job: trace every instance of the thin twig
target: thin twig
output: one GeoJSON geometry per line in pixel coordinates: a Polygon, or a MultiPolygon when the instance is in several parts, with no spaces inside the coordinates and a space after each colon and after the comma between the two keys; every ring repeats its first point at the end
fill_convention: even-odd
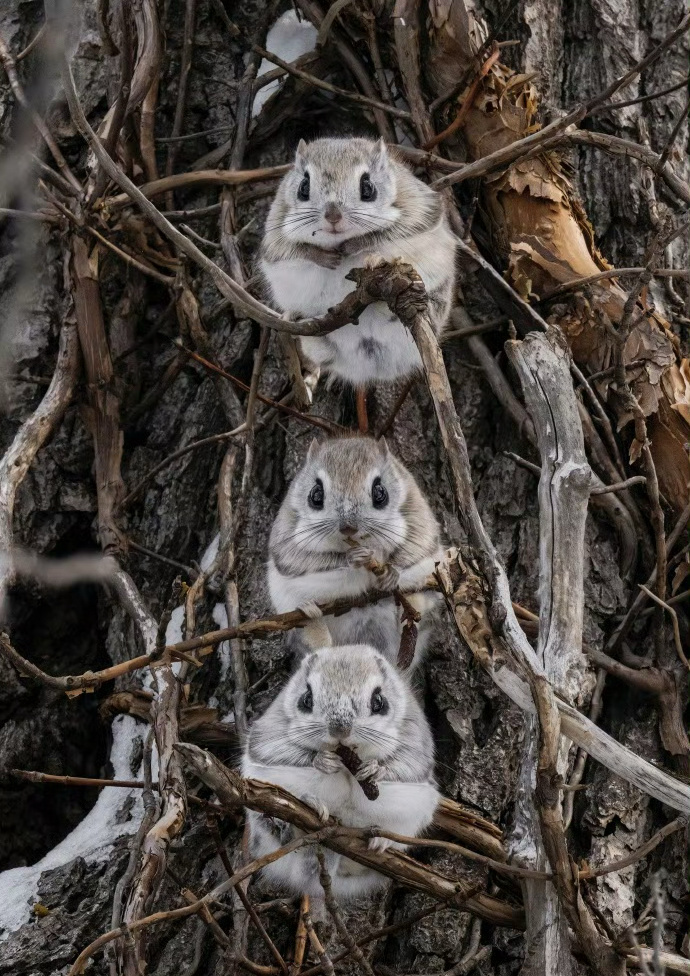
{"type": "Polygon", "coordinates": [[[309,911],[304,911],[302,916],[309,939],[316,953],[320,960],[323,971],[328,976],[334,976],[335,971],[333,963],[330,957],[320,941],[315,931],[309,911]]]}
{"type": "Polygon", "coordinates": [[[216,886],[203,897],[192,903],[167,911],[162,911],[140,918],[102,935],[92,942],[81,952],[69,971],[68,976],[81,976],[89,959],[111,942],[125,938],[133,933],[162,922],[185,918],[200,911],[236,886],[241,881],[251,876],[265,866],[306,845],[322,839],[330,833],[333,829],[323,828],[322,829],[295,839],[288,844],[252,861],[224,882],[216,886]]]}
{"type": "Polygon", "coordinates": [[[643,584],[638,584],[640,589],[651,599],[671,615],[675,644],[677,653],[680,660],[687,669],[690,670],[690,664],[683,650],[677,613],[674,608],[643,584]]]}
{"type": "Polygon", "coordinates": [[[688,110],[690,107],[690,97],[688,97],[684,107],[680,113],[677,121],[660,155],[655,169],[656,173],[661,173],[664,168],[679,134],[683,124],[687,122],[688,114],[688,110]]]}
{"type": "Polygon", "coordinates": [[[659,830],[644,844],[630,854],[617,860],[596,868],[588,867],[579,872],[580,879],[589,879],[620,871],[644,858],[668,837],[680,830],[686,829],[688,825],[687,817],[678,817],[659,830]]]}
{"type": "Polygon", "coordinates": [[[341,911],[333,895],[331,879],[326,863],[323,850],[319,845],[316,849],[316,854],[319,865],[319,876],[321,885],[323,889],[326,907],[334,922],[339,936],[343,943],[349,950],[362,970],[369,976],[374,976],[374,972],[369,962],[352,936],[345,922],[341,911]]]}

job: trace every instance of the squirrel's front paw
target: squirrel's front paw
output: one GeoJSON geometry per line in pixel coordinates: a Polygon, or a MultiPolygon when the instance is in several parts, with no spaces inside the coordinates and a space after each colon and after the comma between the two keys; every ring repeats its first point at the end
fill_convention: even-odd
{"type": "Polygon", "coordinates": [[[330,814],[328,808],[321,799],[310,793],[304,793],[299,796],[301,801],[314,809],[322,822],[326,823],[329,819],[330,814]]]}
{"type": "Polygon", "coordinates": [[[389,591],[397,589],[399,584],[400,575],[398,570],[393,566],[387,563],[382,574],[377,576],[376,585],[378,589],[389,591]]]}
{"type": "Polygon", "coordinates": [[[341,758],[334,752],[327,750],[320,750],[315,755],[312,764],[318,771],[328,775],[334,774],[340,772],[344,767],[341,758]]]}
{"type": "Polygon", "coordinates": [[[342,260],[342,255],[337,251],[328,251],[324,250],[319,255],[316,263],[326,268],[333,270],[339,266],[342,260]]]}
{"type": "Polygon", "coordinates": [[[370,780],[376,780],[380,778],[382,767],[378,760],[375,758],[362,763],[355,774],[355,778],[359,781],[370,780]]]}
{"type": "Polygon", "coordinates": [[[355,567],[365,567],[373,560],[374,556],[372,549],[362,546],[354,546],[347,551],[346,558],[349,565],[355,567]]]}
{"type": "Polygon", "coordinates": [[[307,600],[300,604],[297,609],[310,619],[313,620],[317,619],[323,616],[321,609],[314,600],[307,600]]]}
{"type": "Polygon", "coordinates": [[[392,846],[394,842],[387,838],[381,837],[371,837],[368,842],[368,849],[372,851],[377,851],[381,852],[386,850],[392,846]]]}

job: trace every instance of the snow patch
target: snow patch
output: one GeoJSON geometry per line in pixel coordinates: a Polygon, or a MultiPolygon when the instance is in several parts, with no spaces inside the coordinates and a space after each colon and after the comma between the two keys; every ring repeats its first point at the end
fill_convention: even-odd
{"type": "MultiPolygon", "coordinates": [[[[299,20],[294,10],[290,9],[277,20],[268,33],[266,40],[266,49],[286,62],[293,62],[301,56],[314,50],[316,45],[317,29],[305,19],[299,20]]],[[[277,79],[258,91],[254,100],[252,112],[253,117],[257,116],[265,103],[277,90],[283,81],[277,79]]],[[[277,67],[264,58],[258,70],[257,78],[277,67]]]]}
{"type": "Polygon", "coordinates": [[[172,612],[170,620],[167,626],[165,640],[167,645],[178,643],[183,640],[182,633],[182,629],[184,621],[185,611],[185,605],[177,606],[172,612]]]}
{"type": "MultiPolygon", "coordinates": [[[[6,940],[10,934],[31,918],[31,905],[36,899],[39,880],[43,872],[65,866],[77,857],[82,857],[89,863],[95,863],[106,859],[116,839],[136,832],[143,815],[142,790],[117,787],[104,787],[93,808],[71,833],[34,865],[15,868],[0,873],[0,941],[6,940]],[[129,812],[129,819],[122,823],[125,804],[134,800],[129,812]]],[[[132,779],[131,760],[136,744],[141,742],[143,728],[132,716],[120,715],[115,718],[112,724],[113,739],[110,757],[114,779],[132,779]]]]}
{"type": "Polygon", "coordinates": [[[217,534],[213,539],[204,553],[200,562],[200,568],[203,573],[210,568],[214,561],[218,552],[220,540],[220,534],[217,534]]]}

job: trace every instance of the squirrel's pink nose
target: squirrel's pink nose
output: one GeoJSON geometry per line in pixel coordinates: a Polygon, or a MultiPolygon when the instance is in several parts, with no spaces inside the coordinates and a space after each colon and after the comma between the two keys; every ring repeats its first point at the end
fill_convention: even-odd
{"type": "Polygon", "coordinates": [[[335,203],[330,203],[325,207],[324,216],[327,222],[329,222],[334,227],[339,223],[342,218],[342,213],[335,203]]]}

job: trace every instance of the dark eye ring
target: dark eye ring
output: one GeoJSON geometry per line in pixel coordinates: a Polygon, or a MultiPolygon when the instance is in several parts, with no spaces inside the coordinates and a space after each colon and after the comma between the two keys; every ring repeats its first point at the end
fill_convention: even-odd
{"type": "Polygon", "coordinates": [[[380,477],[376,477],[372,485],[372,502],[375,508],[379,509],[383,508],[388,504],[389,498],[386,488],[382,485],[380,477]]]}
{"type": "Polygon", "coordinates": [[[311,687],[307,683],[307,689],[299,699],[297,704],[300,711],[305,712],[313,712],[313,696],[311,687]]]}
{"type": "Polygon", "coordinates": [[[360,182],[360,196],[362,201],[372,201],[376,199],[377,193],[376,189],[372,182],[368,173],[364,173],[361,177],[360,182]]]}
{"type": "Polygon", "coordinates": [[[381,692],[381,689],[377,687],[373,691],[370,704],[371,714],[381,714],[385,715],[388,711],[388,702],[381,692]]]}
{"type": "Polygon", "coordinates": [[[308,172],[306,172],[303,177],[298,187],[297,196],[299,200],[308,201],[310,196],[310,177],[308,172]]]}
{"type": "Polygon", "coordinates": [[[315,509],[322,509],[324,504],[324,492],[322,480],[317,478],[315,484],[309,492],[308,499],[310,506],[315,509]]]}

